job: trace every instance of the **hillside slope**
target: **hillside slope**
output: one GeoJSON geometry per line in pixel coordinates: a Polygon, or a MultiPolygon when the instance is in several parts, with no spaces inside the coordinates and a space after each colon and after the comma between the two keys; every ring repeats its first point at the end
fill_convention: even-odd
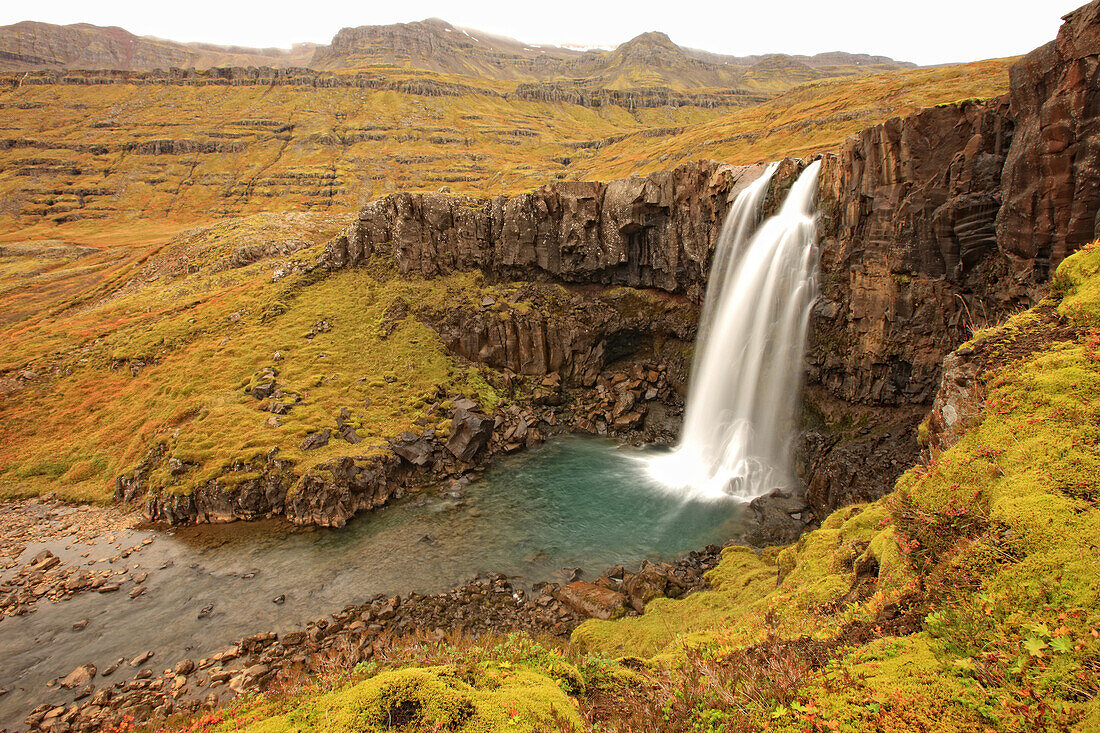
{"type": "Polygon", "coordinates": [[[457,193],[492,195],[526,190],[559,179],[597,180],[674,168],[678,163],[707,157],[743,164],[830,150],[861,128],[920,108],[967,98],[996,96],[1007,90],[1009,60],[879,74],[841,81],[815,81],[768,103],[747,108],[684,106],[626,107],[610,104],[597,107],[512,93],[505,87],[469,87],[450,75],[388,71],[379,78],[401,84],[395,89],[358,87],[359,76],[308,77],[304,83],[267,83],[264,79],[199,77],[168,80],[121,77],[0,77],[0,236],[21,229],[20,238],[98,236],[122,225],[131,233],[154,222],[187,225],[222,217],[268,211],[352,212],[369,199],[397,190],[435,191],[444,185],[457,193]]]}

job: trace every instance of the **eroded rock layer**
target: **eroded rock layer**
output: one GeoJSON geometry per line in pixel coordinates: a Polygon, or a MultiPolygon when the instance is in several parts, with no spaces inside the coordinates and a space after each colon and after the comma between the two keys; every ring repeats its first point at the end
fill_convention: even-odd
{"type": "Polygon", "coordinates": [[[1003,177],[1003,206],[997,217],[997,234],[1000,247],[1011,260],[1014,277],[1024,282],[1047,278],[1064,258],[1095,238],[1100,201],[1100,119],[1100,4],[1094,2],[1068,15],[1055,41],[1036,50],[1012,67],[1009,100],[1017,138],[1008,156],[1003,177]]]}

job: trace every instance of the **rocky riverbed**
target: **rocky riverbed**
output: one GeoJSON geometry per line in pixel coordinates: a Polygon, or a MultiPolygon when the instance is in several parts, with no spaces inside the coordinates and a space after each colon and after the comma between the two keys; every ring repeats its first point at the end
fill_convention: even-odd
{"type": "Polygon", "coordinates": [[[126,561],[155,539],[151,536],[140,536],[133,534],[140,517],[114,508],[87,506],[69,506],[44,498],[0,503],[0,615],[18,616],[34,612],[41,602],[58,602],[86,592],[110,593],[120,591],[125,584],[130,586],[129,592],[139,596],[149,573],[126,561]]]}
{"type": "Polygon", "coordinates": [[[432,595],[378,596],[373,600],[309,622],[304,630],[283,634],[261,631],[204,658],[183,660],[160,672],[153,672],[155,652],[149,650],[131,659],[120,658],[100,672],[93,664],[82,664],[56,683],[57,687],[75,691],[70,705],[46,703],[36,706],[23,722],[32,730],[59,731],[94,731],[128,717],[141,721],[212,708],[240,694],[279,687],[302,674],[350,668],[359,663],[372,660],[386,642],[412,632],[440,640],[455,632],[477,635],[519,631],[565,636],[587,617],[607,618],[640,613],[648,601],[658,597],[680,597],[705,587],[704,573],[717,564],[721,548],[712,545],[673,563],[644,563],[637,573],[616,565],[593,582],[574,580],[564,585],[542,582],[530,593],[498,573],[490,573],[449,591],[432,595]]]}
{"type": "Polygon", "coordinates": [[[371,512],[340,530],[296,527],[282,520],[154,529],[113,508],[66,506],[49,501],[17,501],[4,506],[4,608],[12,614],[1,617],[0,729],[96,730],[125,714],[140,719],[219,704],[239,694],[371,658],[378,646],[410,632],[438,636],[458,630],[471,634],[525,631],[566,636],[581,619],[638,613],[655,596],[681,596],[703,586],[703,573],[717,561],[717,545],[702,552],[682,552],[735,536],[742,542],[761,511],[802,528],[805,503],[776,497],[749,511],[736,507],[682,505],[638,484],[637,450],[594,438],[567,438],[504,459],[481,479],[461,486],[446,484],[371,512]],[[559,495],[543,487],[554,485],[572,486],[559,495]]]}

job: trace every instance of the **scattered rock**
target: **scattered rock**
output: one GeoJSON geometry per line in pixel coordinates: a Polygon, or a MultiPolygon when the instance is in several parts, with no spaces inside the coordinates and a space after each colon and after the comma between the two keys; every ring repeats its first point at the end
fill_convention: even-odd
{"type": "Polygon", "coordinates": [[[145,664],[148,661],[154,656],[154,651],[148,650],[129,661],[129,666],[134,667],[138,667],[145,664]]]}
{"type": "Polygon", "coordinates": [[[60,681],[60,686],[67,689],[71,689],[85,686],[96,676],[97,668],[92,664],[85,664],[76,668],[60,681]]]}
{"type": "Polygon", "coordinates": [[[332,432],[331,428],[326,428],[320,432],[309,434],[299,448],[304,451],[312,450],[326,446],[330,439],[332,432]]]}

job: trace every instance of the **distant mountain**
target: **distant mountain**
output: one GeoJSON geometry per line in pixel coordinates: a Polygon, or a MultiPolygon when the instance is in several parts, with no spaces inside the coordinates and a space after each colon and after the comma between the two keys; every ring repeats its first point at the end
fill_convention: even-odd
{"type": "Polygon", "coordinates": [[[883,56],[842,52],[827,52],[811,56],[778,54],[739,56],[724,55],[696,49],[684,48],[685,53],[692,57],[709,63],[739,66],[752,66],[772,56],[778,55],[790,58],[832,76],[850,73],[864,73],[919,68],[915,63],[897,61],[889,57],[883,56]],[[840,69],[839,74],[833,72],[840,69]]]}
{"type": "Polygon", "coordinates": [[[218,66],[302,66],[309,62],[316,48],[315,44],[300,44],[291,49],[257,49],[218,46],[210,44],[186,44],[149,37],[139,37],[119,27],[104,27],[87,24],[59,25],[29,21],[0,27],[0,70],[13,71],[39,69],[116,69],[134,71],[174,68],[208,68],[218,66]]]}
{"type": "Polygon", "coordinates": [[[380,26],[364,26],[340,29],[329,46],[318,47],[310,66],[320,69],[348,69],[384,65],[392,65],[448,73],[508,80],[528,80],[552,76],[567,61],[581,56],[580,52],[554,47],[525,45],[514,40],[472,30],[460,29],[442,20],[433,18],[424,21],[380,26]]]}
{"type": "Polygon", "coordinates": [[[173,68],[208,68],[218,66],[307,66],[321,70],[349,70],[386,67],[442,73],[536,86],[535,91],[550,84],[557,95],[564,89],[623,91],[641,89],[692,92],[707,89],[772,95],[814,78],[877,72],[914,66],[884,57],[838,52],[809,57],[782,55],[735,57],[682,48],[661,32],[647,32],[613,49],[580,51],[552,46],[528,45],[516,40],[456,26],[435,18],[411,23],[341,29],[327,46],[300,44],[289,50],[228,47],[205,44],[188,44],[134,35],[123,29],[82,24],[63,26],[28,21],[0,28],[0,70],[71,69],[116,69],[132,71],[173,68]]]}
{"type": "Polygon", "coordinates": [[[569,63],[563,73],[589,78],[603,88],[622,89],[641,87],[668,87],[676,89],[739,87],[743,70],[729,66],[713,64],[690,56],[663,32],[649,32],[638,36],[610,51],[603,52],[597,51],[588,52],[579,60],[569,63]]]}
{"type": "Polygon", "coordinates": [[[310,66],[321,69],[352,69],[381,66],[395,66],[514,81],[618,90],[661,87],[682,91],[705,89],[730,89],[774,93],[810,79],[914,68],[914,64],[895,61],[886,57],[838,52],[811,56],[772,55],[736,57],[683,48],[661,32],[646,32],[609,51],[598,49],[583,52],[554,46],[529,46],[518,41],[458,27],[436,18],[420,22],[341,29],[328,47],[319,47],[310,66]]]}

